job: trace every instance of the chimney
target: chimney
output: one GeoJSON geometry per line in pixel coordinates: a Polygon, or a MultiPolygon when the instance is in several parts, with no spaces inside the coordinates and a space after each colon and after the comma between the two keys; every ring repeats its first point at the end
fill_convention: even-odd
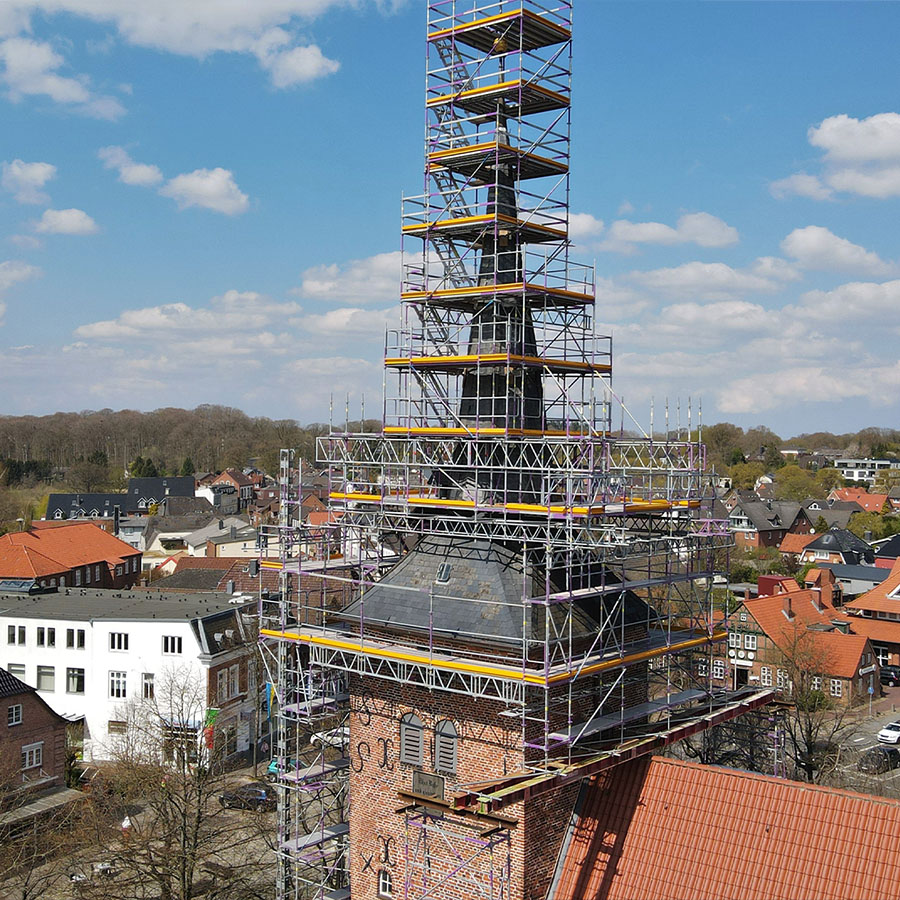
{"type": "Polygon", "coordinates": [[[792,608],[792,601],[789,593],[785,593],[783,604],[783,613],[788,620],[792,622],[794,615],[792,608]]]}
{"type": "Polygon", "coordinates": [[[236,526],[232,525],[230,529],[230,535],[231,539],[235,539],[237,535],[237,531],[236,526]]]}
{"type": "Polygon", "coordinates": [[[850,634],[850,623],[845,621],[833,620],[832,623],[835,627],[837,631],[843,634],[850,634]]]}
{"type": "Polygon", "coordinates": [[[830,570],[823,570],[823,574],[820,578],[821,598],[821,602],[827,606],[834,606],[834,573],[830,570]]]}
{"type": "Polygon", "coordinates": [[[745,603],[749,601],[750,599],[750,590],[747,586],[744,590],[744,601],[745,603]]]}
{"type": "Polygon", "coordinates": [[[113,535],[118,536],[120,528],[120,508],[117,503],[114,507],[113,516],[113,535]]]}
{"type": "Polygon", "coordinates": [[[229,594],[235,594],[235,584],[234,580],[228,580],[226,584],[226,592],[229,594]]]}
{"type": "Polygon", "coordinates": [[[871,543],[872,539],[872,534],[871,530],[866,530],[863,537],[866,542],[867,543],[871,543]]]}
{"type": "Polygon", "coordinates": [[[224,530],[224,520],[219,518],[218,523],[218,527],[219,531],[224,530]]]}

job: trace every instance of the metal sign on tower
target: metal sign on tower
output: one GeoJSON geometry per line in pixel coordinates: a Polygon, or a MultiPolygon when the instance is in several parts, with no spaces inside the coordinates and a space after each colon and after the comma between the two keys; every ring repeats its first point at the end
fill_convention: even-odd
{"type": "Polygon", "coordinates": [[[567,818],[548,799],[566,800],[579,782],[636,755],[652,752],[767,701],[768,692],[723,692],[710,681],[710,660],[727,631],[714,603],[713,581],[727,567],[727,523],[714,520],[699,421],[673,422],[654,433],[613,430],[612,340],[595,332],[594,270],[571,259],[569,190],[573,3],[560,0],[432,0],[427,5],[425,192],[403,200],[403,259],[400,324],[386,335],[383,423],[378,433],[353,433],[348,422],[319,441],[318,455],[328,474],[329,520],[313,526],[301,521],[299,497],[303,476],[290,450],[282,453],[282,520],[266,537],[281,555],[260,564],[282,570],[281,594],[261,601],[261,636],[278,703],[279,889],[281,898],[458,897],[511,898],[545,896],[567,818]]]}

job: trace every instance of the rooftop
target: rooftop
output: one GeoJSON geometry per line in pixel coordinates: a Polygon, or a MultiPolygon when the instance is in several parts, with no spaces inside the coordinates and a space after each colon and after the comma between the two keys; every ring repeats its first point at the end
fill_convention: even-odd
{"type": "Polygon", "coordinates": [[[900,802],[756,774],[664,758],[654,757],[634,760],[584,783],[550,894],[550,900],[718,900],[744,898],[775,900],[867,900],[896,895],[900,874],[900,856],[895,849],[900,828],[900,802]]]}
{"type": "MultiPolygon", "coordinates": [[[[71,588],[60,592],[28,596],[17,594],[0,594],[0,617],[81,621],[96,620],[141,620],[182,621],[200,618],[236,607],[234,595],[223,593],[200,594],[188,591],[168,591],[163,594],[145,591],[124,591],[107,589],[71,588]]],[[[253,597],[247,597],[246,603],[257,603],[253,597]]]]}

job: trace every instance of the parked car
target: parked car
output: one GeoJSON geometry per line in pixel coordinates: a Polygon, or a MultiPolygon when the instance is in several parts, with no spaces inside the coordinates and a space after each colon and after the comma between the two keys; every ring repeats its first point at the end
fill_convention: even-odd
{"type": "Polygon", "coordinates": [[[893,722],[883,727],[877,734],[877,740],[884,743],[890,743],[897,744],[900,740],[900,722],[893,722]]]}
{"type": "Polygon", "coordinates": [[[349,741],[349,726],[342,726],[327,731],[317,732],[312,735],[310,741],[313,746],[326,747],[326,746],[339,749],[345,746],[349,741]]]}
{"type": "Polygon", "coordinates": [[[276,795],[271,786],[263,782],[250,782],[239,786],[231,790],[224,791],[219,797],[219,801],[223,808],[230,808],[260,810],[273,810],[276,806],[276,795]]]}
{"type": "Polygon", "coordinates": [[[873,747],[861,755],[857,766],[860,772],[872,774],[882,773],[891,770],[900,766],[900,750],[892,747],[873,747]]]}
{"type": "Polygon", "coordinates": [[[892,686],[900,685],[900,666],[892,665],[882,665],[880,668],[880,684],[892,686]]]}

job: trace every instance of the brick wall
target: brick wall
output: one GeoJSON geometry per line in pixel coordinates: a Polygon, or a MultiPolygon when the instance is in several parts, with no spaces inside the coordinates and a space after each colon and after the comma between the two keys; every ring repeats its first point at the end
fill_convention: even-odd
{"type": "Polygon", "coordinates": [[[42,753],[43,759],[40,767],[25,771],[29,779],[34,780],[41,776],[41,769],[45,776],[56,778],[57,783],[62,783],[65,769],[65,722],[44,703],[35,692],[27,692],[13,696],[0,698],[0,759],[4,765],[2,775],[13,774],[21,784],[20,760],[22,747],[43,742],[42,753]],[[15,704],[22,704],[22,723],[17,725],[8,725],[7,709],[15,704]]]}

